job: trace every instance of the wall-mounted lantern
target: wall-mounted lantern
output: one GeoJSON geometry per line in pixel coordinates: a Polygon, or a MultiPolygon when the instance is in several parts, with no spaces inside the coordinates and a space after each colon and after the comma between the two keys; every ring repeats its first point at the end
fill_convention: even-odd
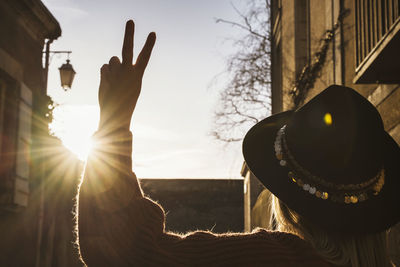
{"type": "Polygon", "coordinates": [[[76,73],[72,66],[70,62],[69,56],[72,51],[50,51],[50,44],[51,44],[53,40],[48,40],[46,44],[46,48],[44,52],[45,58],[44,70],[45,72],[45,86],[44,91],[47,95],[47,85],[48,73],[50,61],[50,54],[67,54],[68,56],[66,63],[62,65],[59,69],[60,73],[61,87],[66,91],[67,91],[72,88],[71,87],[76,73]]]}
{"type": "Polygon", "coordinates": [[[67,59],[66,63],[62,65],[59,69],[60,73],[61,84],[62,88],[66,91],[70,89],[72,85],[73,80],[76,73],[73,68],[71,64],[69,59],[67,59]]]}

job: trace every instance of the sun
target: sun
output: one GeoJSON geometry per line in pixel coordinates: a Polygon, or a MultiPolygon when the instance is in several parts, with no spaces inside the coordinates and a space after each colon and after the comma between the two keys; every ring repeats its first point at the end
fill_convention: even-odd
{"type": "Polygon", "coordinates": [[[67,136],[65,136],[62,140],[63,145],[76,155],[80,160],[85,161],[91,150],[93,145],[92,140],[91,138],[86,136],[83,139],[81,135],[77,136],[76,133],[72,133],[67,136]]]}
{"type": "Polygon", "coordinates": [[[80,106],[74,105],[62,105],[55,108],[53,112],[53,121],[50,126],[50,129],[56,137],[60,138],[64,146],[72,152],[81,160],[85,161],[93,145],[91,137],[96,130],[98,125],[99,116],[98,107],[89,105],[84,105],[80,106]]]}

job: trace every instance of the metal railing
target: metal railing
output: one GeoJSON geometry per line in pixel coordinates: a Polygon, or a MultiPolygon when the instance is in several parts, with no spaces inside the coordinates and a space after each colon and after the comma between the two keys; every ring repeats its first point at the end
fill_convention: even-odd
{"type": "Polygon", "coordinates": [[[400,9],[400,0],[355,0],[355,22],[356,56],[356,61],[357,67],[359,67],[376,46],[390,30],[399,18],[400,9]]]}

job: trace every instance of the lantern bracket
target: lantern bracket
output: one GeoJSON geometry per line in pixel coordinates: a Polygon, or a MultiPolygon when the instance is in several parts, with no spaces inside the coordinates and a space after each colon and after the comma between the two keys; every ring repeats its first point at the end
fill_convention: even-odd
{"type": "MultiPolygon", "coordinates": [[[[46,86],[45,90],[47,94],[47,77],[49,68],[50,60],[50,54],[67,54],[67,63],[69,66],[70,58],[70,54],[73,52],[68,50],[50,51],[50,44],[52,41],[53,40],[48,40],[47,44],[46,42],[46,48],[44,52],[43,50],[43,54],[45,54],[45,64],[44,68],[46,76],[46,86]]],[[[62,86],[65,91],[70,88],[71,85],[69,85],[69,87],[65,87],[62,83],[62,86]]],[[[73,71],[75,74],[75,70],[74,72],[71,65],[72,72],[73,71]]],[[[72,84],[73,76],[72,78],[71,82],[72,84]]],[[[64,63],[63,67],[65,65],[64,63]]]]}
{"type": "MultiPolygon", "coordinates": [[[[48,51],[49,54],[67,54],[67,58],[69,61],[69,57],[72,52],[73,51],[64,50],[66,51],[48,51]]],[[[44,53],[47,51],[42,52],[44,53]]]]}

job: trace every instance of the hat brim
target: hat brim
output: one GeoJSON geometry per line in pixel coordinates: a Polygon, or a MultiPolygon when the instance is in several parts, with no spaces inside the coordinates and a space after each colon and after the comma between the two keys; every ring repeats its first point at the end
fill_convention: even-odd
{"type": "Polygon", "coordinates": [[[400,219],[400,192],[397,192],[400,188],[400,149],[398,145],[388,133],[384,132],[384,155],[385,183],[380,193],[365,201],[354,204],[339,203],[318,198],[305,191],[290,180],[288,176],[289,168],[281,166],[275,156],[274,143],[277,132],[281,127],[289,122],[292,116],[293,111],[286,111],[269,117],[261,121],[251,128],[246,135],[243,142],[243,153],[245,161],[251,171],[264,185],[270,191],[290,208],[294,210],[311,222],[330,232],[350,233],[354,234],[361,233],[369,233],[382,231],[397,223],[400,219]]]}

